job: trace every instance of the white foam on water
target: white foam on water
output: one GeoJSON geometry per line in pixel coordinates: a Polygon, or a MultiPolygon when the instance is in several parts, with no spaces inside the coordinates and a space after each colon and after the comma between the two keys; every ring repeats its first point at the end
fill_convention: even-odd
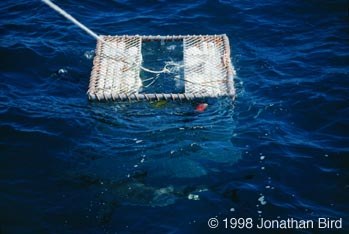
{"type": "Polygon", "coordinates": [[[258,200],[261,204],[262,205],[266,205],[267,203],[265,200],[265,199],[264,195],[260,195],[262,196],[258,198],[258,200]]]}

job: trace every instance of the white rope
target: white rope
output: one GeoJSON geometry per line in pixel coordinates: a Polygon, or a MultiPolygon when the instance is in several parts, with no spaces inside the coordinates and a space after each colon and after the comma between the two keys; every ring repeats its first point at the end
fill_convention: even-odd
{"type": "Polygon", "coordinates": [[[67,19],[74,23],[75,24],[90,35],[96,39],[100,41],[105,42],[104,40],[95,33],[85,26],[78,21],[68,13],[55,4],[53,3],[49,0],[42,0],[42,2],[43,2],[59,13],[67,19]]]}
{"type": "MultiPolygon", "coordinates": [[[[81,23],[68,13],[58,6],[50,1],[51,0],[42,0],[42,1],[54,10],[79,27],[97,40],[101,42],[110,47],[112,47],[112,46],[101,37],[99,36],[91,30],[81,23]]],[[[165,73],[169,73],[169,71],[166,67],[166,64],[165,66],[162,70],[158,71],[156,71],[146,68],[132,60],[128,55],[118,50],[115,51],[122,56],[125,60],[130,62],[130,63],[140,67],[143,70],[150,73],[158,74],[165,73]]],[[[117,49],[113,47],[114,50],[117,49]]]]}

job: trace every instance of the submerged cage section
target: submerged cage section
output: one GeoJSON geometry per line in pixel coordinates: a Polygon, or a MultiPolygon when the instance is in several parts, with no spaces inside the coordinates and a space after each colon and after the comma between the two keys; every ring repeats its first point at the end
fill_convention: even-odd
{"type": "Polygon", "coordinates": [[[221,97],[226,96],[234,98],[235,94],[233,79],[234,71],[230,58],[230,49],[228,37],[224,35],[204,35],[170,36],[103,36],[103,41],[98,41],[95,53],[88,92],[87,93],[90,100],[106,101],[111,100],[115,101],[136,100],[187,100],[211,97],[221,97]],[[168,84],[175,85],[177,88],[169,88],[168,84]],[[145,61],[151,57],[155,61],[145,61]],[[157,53],[164,57],[155,56],[157,53]]]}

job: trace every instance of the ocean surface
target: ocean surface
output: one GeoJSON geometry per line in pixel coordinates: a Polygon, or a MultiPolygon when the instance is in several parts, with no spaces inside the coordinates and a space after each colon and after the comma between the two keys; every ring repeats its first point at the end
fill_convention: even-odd
{"type": "Polygon", "coordinates": [[[65,234],[108,234],[149,233],[153,234],[228,233],[349,233],[349,31],[348,0],[237,1],[219,0],[183,1],[144,0],[134,1],[112,0],[55,0],[57,4],[97,33],[103,35],[148,35],[227,34],[230,40],[232,62],[236,72],[234,79],[237,94],[234,102],[223,98],[207,100],[208,106],[205,112],[196,112],[194,102],[140,103],[106,103],[90,102],[86,97],[96,41],[38,0],[3,0],[0,4],[0,189],[0,234],[36,234],[40,233],[65,234]],[[256,229],[261,218],[284,220],[290,219],[314,221],[314,229],[256,229]],[[342,228],[316,229],[318,218],[337,220],[342,219],[342,228]],[[209,218],[216,218],[217,228],[211,229],[208,225],[209,218]],[[252,229],[241,225],[250,221],[254,224],[252,229]],[[232,218],[240,219],[240,228],[232,218]]]}

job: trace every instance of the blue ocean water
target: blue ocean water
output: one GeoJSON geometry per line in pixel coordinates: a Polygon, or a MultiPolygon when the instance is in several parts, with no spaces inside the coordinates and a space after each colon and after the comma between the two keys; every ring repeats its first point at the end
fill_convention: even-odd
{"type": "Polygon", "coordinates": [[[143,1],[106,0],[94,1],[59,0],[55,2],[97,33],[105,35],[142,34],[146,35],[201,34],[227,34],[230,40],[233,64],[238,75],[234,78],[237,95],[233,104],[228,100],[209,100],[207,111],[200,113],[195,112],[193,103],[169,103],[162,105],[151,103],[97,103],[88,101],[86,95],[92,63],[91,54],[97,42],[39,1],[20,0],[14,1],[3,0],[0,4],[1,19],[0,33],[0,233],[70,233],[74,234],[129,233],[349,233],[349,27],[348,4],[346,0],[320,1],[230,1],[226,0],[174,1],[153,0],[143,1]],[[342,229],[234,229],[224,223],[225,218],[252,218],[255,227],[260,218],[310,220],[315,221],[319,218],[342,219],[342,229]],[[207,223],[210,218],[217,218],[220,225],[215,229],[210,229],[207,223]]]}

